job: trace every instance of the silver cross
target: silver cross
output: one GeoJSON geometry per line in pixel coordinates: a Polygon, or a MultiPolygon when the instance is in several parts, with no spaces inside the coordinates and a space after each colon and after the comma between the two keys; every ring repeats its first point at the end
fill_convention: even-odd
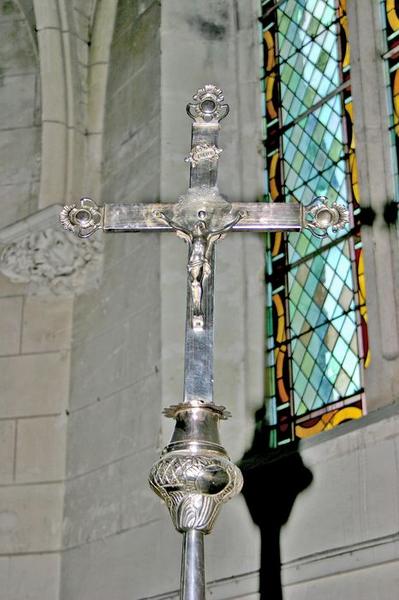
{"type": "Polygon", "coordinates": [[[220,122],[229,112],[222,90],[213,85],[206,85],[199,89],[187,107],[187,113],[193,119],[191,151],[185,160],[190,164],[190,187],[175,203],[154,203],[144,204],[122,203],[109,204],[99,207],[90,198],[82,198],[78,205],[64,207],[61,213],[61,221],[65,228],[84,238],[101,229],[107,232],[173,231],[188,244],[187,279],[187,311],[185,340],[184,395],[183,402],[165,410],[165,415],[176,419],[176,427],[171,441],[150,473],[150,484],[167,505],[176,528],[184,534],[181,589],[181,598],[185,600],[202,600],[205,596],[205,583],[203,562],[203,534],[210,532],[222,503],[240,491],[242,483],[241,473],[229,459],[219,440],[218,421],[229,416],[224,407],[215,405],[213,398],[213,321],[215,244],[224,238],[228,232],[251,232],[299,231],[307,228],[319,237],[325,237],[329,229],[336,231],[344,227],[348,220],[348,211],[336,202],[329,207],[325,197],[317,197],[307,208],[297,202],[291,204],[277,203],[231,203],[221,196],[217,187],[217,171],[219,158],[222,151],[218,146],[220,122]]]}

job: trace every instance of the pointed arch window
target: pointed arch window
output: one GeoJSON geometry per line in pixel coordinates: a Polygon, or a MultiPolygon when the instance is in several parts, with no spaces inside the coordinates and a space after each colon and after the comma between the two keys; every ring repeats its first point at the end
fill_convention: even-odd
{"type": "Polygon", "coordinates": [[[369,362],[364,274],[359,218],[360,214],[350,76],[350,51],[345,0],[263,0],[261,22],[262,29],[263,69],[262,75],[266,202],[311,202],[315,196],[324,195],[347,206],[350,211],[350,228],[333,239],[320,240],[309,233],[283,235],[278,232],[267,237],[266,268],[267,309],[266,384],[268,420],[271,425],[273,445],[282,444],[329,429],[344,421],[360,417],[365,411],[363,369],[369,362]]]}

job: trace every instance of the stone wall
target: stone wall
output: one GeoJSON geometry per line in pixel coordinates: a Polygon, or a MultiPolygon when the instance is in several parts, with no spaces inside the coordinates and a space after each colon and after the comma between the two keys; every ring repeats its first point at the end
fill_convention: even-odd
{"type": "MultiPolygon", "coordinates": [[[[143,596],[151,576],[152,560],[158,563],[162,560],[157,548],[161,513],[159,503],[147,484],[147,474],[157,455],[161,413],[160,347],[161,343],[159,262],[160,242],[156,234],[138,235],[109,234],[105,236],[104,269],[100,289],[79,296],[75,301],[71,373],[71,386],[64,523],[64,553],[62,569],[61,596],[64,600],[80,598],[127,598],[143,596]]],[[[157,2],[133,2],[125,0],[118,3],[110,55],[105,104],[102,174],[102,197],[95,200],[144,202],[159,199],[160,143],[160,8],[157,2]]]]}
{"type": "MultiPolygon", "coordinates": [[[[69,353],[72,306],[72,298],[34,297],[26,295],[26,284],[12,284],[5,276],[0,276],[0,514],[0,590],[8,600],[30,599],[55,600],[58,596],[60,561],[59,551],[62,544],[62,519],[64,490],[66,415],[69,385],[69,353]]],[[[41,96],[37,44],[31,22],[34,7],[25,1],[27,20],[15,2],[3,0],[0,4],[0,194],[1,228],[37,211],[41,160],[41,96]]]]}
{"type": "Polygon", "coordinates": [[[295,505],[282,537],[283,579],[286,600],[306,598],[310,600],[326,596],[335,600],[343,597],[386,600],[394,597],[397,592],[399,581],[399,511],[398,500],[399,478],[399,419],[397,407],[391,407],[364,419],[361,429],[351,423],[319,439],[315,438],[304,444],[301,453],[303,460],[313,474],[313,482],[295,505]]]}

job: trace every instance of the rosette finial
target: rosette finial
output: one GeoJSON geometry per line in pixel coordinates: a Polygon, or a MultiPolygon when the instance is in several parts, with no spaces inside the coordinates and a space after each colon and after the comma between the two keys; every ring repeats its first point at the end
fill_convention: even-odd
{"type": "Polygon", "coordinates": [[[194,121],[207,123],[218,122],[225,118],[229,112],[229,105],[224,103],[224,98],[223,91],[219,88],[212,84],[206,84],[193,95],[194,102],[188,103],[186,109],[188,114],[194,121]]]}
{"type": "Polygon", "coordinates": [[[349,212],[345,206],[336,202],[329,205],[327,197],[323,196],[319,196],[314,199],[310,205],[304,207],[303,214],[303,228],[311,230],[316,237],[323,238],[327,236],[330,228],[334,233],[344,228],[349,221],[349,212]]]}
{"type": "Polygon", "coordinates": [[[103,213],[102,208],[97,205],[92,199],[83,197],[85,198],[81,198],[78,205],[68,205],[64,206],[60,214],[60,219],[61,223],[65,229],[71,231],[81,238],[86,238],[92,235],[94,232],[102,227],[103,213]]]}

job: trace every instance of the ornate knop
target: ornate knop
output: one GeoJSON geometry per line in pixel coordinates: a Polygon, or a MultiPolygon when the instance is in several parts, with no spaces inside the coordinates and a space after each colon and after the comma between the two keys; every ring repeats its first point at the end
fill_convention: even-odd
{"type": "Polygon", "coordinates": [[[178,531],[182,532],[192,529],[196,529],[207,533],[211,531],[222,504],[240,492],[243,481],[240,470],[225,456],[210,453],[199,455],[177,451],[163,456],[153,467],[150,472],[149,481],[152,488],[165,502],[171,515],[174,525],[178,531]]]}
{"type": "Polygon", "coordinates": [[[210,532],[222,505],[240,492],[243,482],[240,470],[229,458],[220,443],[218,429],[218,420],[227,418],[228,414],[222,406],[197,401],[172,406],[165,410],[165,415],[176,419],[176,425],[171,441],[151,470],[149,480],[151,487],[166,503],[176,529],[182,532],[193,529],[206,533],[210,532]]]}
{"type": "Polygon", "coordinates": [[[229,112],[229,104],[223,104],[224,100],[224,96],[221,89],[212,84],[207,84],[198,90],[196,94],[193,95],[194,102],[190,102],[186,107],[187,113],[191,118],[197,122],[204,122],[208,123],[213,122],[217,123],[227,116],[229,112]]]}
{"type": "Polygon", "coordinates": [[[97,205],[94,201],[89,198],[81,198],[78,205],[64,206],[60,214],[60,221],[64,228],[71,231],[81,238],[86,238],[92,235],[94,232],[102,227],[103,215],[103,209],[97,205]]]}
{"type": "Polygon", "coordinates": [[[197,166],[201,162],[205,160],[218,160],[219,156],[222,152],[222,149],[217,148],[215,145],[210,145],[206,143],[202,143],[194,146],[191,151],[188,157],[185,158],[185,161],[189,163],[193,166],[197,166]]]}
{"type": "Polygon", "coordinates": [[[329,207],[327,197],[320,196],[315,198],[311,204],[304,208],[303,221],[303,228],[311,230],[314,235],[319,238],[325,238],[328,234],[329,229],[335,232],[344,228],[349,221],[349,211],[342,205],[335,202],[329,207]]]}

